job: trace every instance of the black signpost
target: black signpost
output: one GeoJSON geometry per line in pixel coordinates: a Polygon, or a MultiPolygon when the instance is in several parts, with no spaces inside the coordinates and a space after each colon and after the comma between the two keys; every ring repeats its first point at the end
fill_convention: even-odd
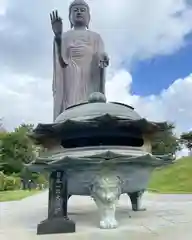
{"type": "Polygon", "coordinates": [[[37,228],[37,234],[50,234],[67,233],[71,233],[75,232],[75,223],[71,220],[69,220],[67,213],[67,204],[68,196],[67,181],[67,177],[64,171],[59,170],[51,173],[49,181],[49,193],[48,214],[48,218],[40,223],[37,228]]]}

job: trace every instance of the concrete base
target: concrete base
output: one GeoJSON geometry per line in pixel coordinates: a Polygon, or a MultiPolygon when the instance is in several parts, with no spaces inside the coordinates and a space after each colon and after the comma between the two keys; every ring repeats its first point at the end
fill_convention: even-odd
{"type": "Polygon", "coordinates": [[[119,240],[117,239],[126,240],[145,240],[168,240],[172,239],[177,240],[192,240],[192,195],[182,194],[177,195],[155,194],[145,193],[142,199],[142,204],[147,207],[148,210],[143,212],[136,212],[131,210],[131,203],[126,193],[121,196],[116,209],[116,216],[119,226],[117,229],[103,230],[99,229],[98,223],[99,221],[99,214],[94,202],[90,197],[76,196],[72,196],[69,201],[68,210],[69,218],[73,220],[76,224],[76,233],[59,234],[37,235],[37,224],[43,219],[47,218],[47,198],[48,192],[43,192],[43,193],[35,195],[17,202],[0,203],[0,240],[11,240],[15,239],[24,240],[88,240],[119,240]],[[128,217],[130,213],[131,218],[128,217]]]}
{"type": "Polygon", "coordinates": [[[37,229],[37,233],[38,235],[51,234],[71,233],[74,233],[76,229],[75,228],[75,223],[71,220],[63,218],[55,218],[51,219],[47,219],[38,224],[37,229]]]}

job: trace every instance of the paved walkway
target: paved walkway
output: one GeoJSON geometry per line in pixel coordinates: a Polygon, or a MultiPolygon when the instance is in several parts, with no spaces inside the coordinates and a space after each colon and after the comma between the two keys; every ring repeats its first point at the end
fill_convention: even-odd
{"type": "Polygon", "coordinates": [[[145,194],[143,204],[148,210],[145,212],[137,212],[137,213],[130,211],[131,218],[128,218],[128,212],[130,208],[130,203],[128,197],[125,195],[121,196],[117,211],[117,219],[119,222],[119,228],[115,230],[102,230],[97,227],[99,220],[96,208],[93,201],[88,197],[73,196],[69,202],[69,215],[76,223],[77,232],[73,234],[58,235],[36,236],[36,225],[42,220],[46,218],[47,212],[47,192],[13,203],[1,203],[0,210],[0,240],[11,240],[16,239],[23,240],[27,239],[51,240],[57,238],[58,240],[62,239],[71,240],[77,239],[90,240],[98,239],[102,240],[125,239],[138,240],[149,239],[162,239],[164,240],[172,238],[175,240],[192,240],[192,195],[167,195],[145,194]]]}

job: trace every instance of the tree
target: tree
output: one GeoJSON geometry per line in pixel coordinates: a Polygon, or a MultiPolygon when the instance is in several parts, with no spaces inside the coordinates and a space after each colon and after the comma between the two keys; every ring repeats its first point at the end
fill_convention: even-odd
{"type": "Polygon", "coordinates": [[[33,160],[35,156],[34,151],[34,147],[31,140],[28,138],[27,133],[31,130],[32,126],[30,125],[21,125],[12,132],[8,133],[4,133],[0,134],[0,140],[1,144],[0,151],[0,172],[2,169],[5,173],[10,174],[14,172],[16,173],[21,172],[22,169],[25,163],[29,163],[33,160]]]}
{"type": "Polygon", "coordinates": [[[15,128],[15,132],[23,132],[25,134],[29,133],[33,130],[34,126],[33,124],[21,124],[19,127],[15,128]]]}
{"type": "Polygon", "coordinates": [[[192,131],[188,132],[186,132],[182,134],[181,133],[180,140],[181,144],[184,144],[189,150],[190,152],[192,149],[192,131]]]}
{"type": "Polygon", "coordinates": [[[166,154],[175,154],[176,151],[180,150],[180,144],[179,140],[173,132],[175,128],[174,124],[166,122],[165,122],[163,126],[163,131],[161,131],[154,135],[152,139],[152,153],[157,155],[166,154]]]}

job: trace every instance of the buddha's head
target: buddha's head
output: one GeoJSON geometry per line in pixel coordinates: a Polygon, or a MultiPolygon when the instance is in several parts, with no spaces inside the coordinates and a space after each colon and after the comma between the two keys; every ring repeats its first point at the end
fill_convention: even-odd
{"type": "Polygon", "coordinates": [[[71,28],[76,27],[84,27],[88,28],[90,20],[90,12],[89,5],[83,0],[75,0],[70,4],[69,9],[69,19],[71,24],[71,28]]]}

